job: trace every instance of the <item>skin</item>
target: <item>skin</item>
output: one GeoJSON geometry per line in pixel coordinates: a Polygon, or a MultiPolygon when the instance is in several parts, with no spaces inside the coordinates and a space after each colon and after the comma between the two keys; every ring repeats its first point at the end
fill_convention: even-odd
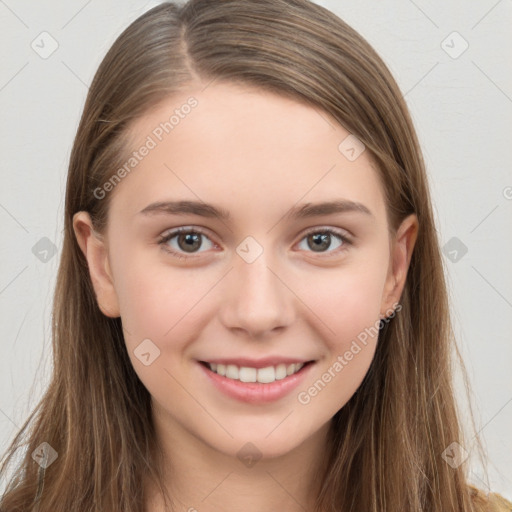
{"type": "MultiPolygon", "coordinates": [[[[87,259],[99,307],[106,316],[122,318],[127,348],[135,371],[152,396],[155,426],[167,463],[167,486],[183,510],[221,511],[309,510],[318,484],[318,471],[326,455],[326,437],[331,419],[360,386],[374,355],[377,337],[370,335],[360,350],[307,405],[298,401],[298,393],[311,387],[349,348],[358,335],[391,313],[400,299],[417,235],[418,222],[414,214],[406,218],[392,238],[389,233],[383,191],[368,150],[351,162],[337,148],[349,133],[326,114],[304,104],[254,88],[224,83],[196,86],[170,98],[136,121],[131,130],[135,150],[172,111],[194,96],[199,104],[113,189],[107,229],[102,238],[94,232],[87,211],[74,215],[75,235],[87,259]],[[226,396],[211,385],[196,360],[242,356],[258,358],[268,355],[281,355],[316,361],[304,383],[280,400],[264,405],[247,404],[226,396]],[[137,214],[150,203],[174,199],[199,200],[222,207],[232,213],[229,222],[195,215],[137,214]],[[303,219],[288,219],[283,216],[297,203],[313,203],[341,198],[363,203],[372,213],[344,212],[303,219]],[[179,226],[203,228],[202,245],[189,254],[178,236],[167,242],[167,247],[192,257],[186,261],[173,256],[157,243],[160,236],[179,226]],[[316,251],[305,230],[329,227],[351,237],[349,245],[332,236],[328,246],[316,251]],[[160,349],[160,356],[146,367],[133,352],[147,337],[160,349]],[[235,250],[248,235],[255,239],[264,252],[249,264],[235,250]],[[245,467],[236,454],[249,441],[262,456],[253,467],[245,467]]],[[[148,511],[164,510],[148,481],[148,511]]]]}

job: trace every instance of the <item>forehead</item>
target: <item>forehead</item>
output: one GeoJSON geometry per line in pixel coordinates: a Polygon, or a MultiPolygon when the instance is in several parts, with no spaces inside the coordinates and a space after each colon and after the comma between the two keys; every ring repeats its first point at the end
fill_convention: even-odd
{"type": "Polygon", "coordinates": [[[285,214],[284,208],[291,207],[298,202],[313,202],[321,200],[345,198],[367,204],[377,218],[386,213],[379,177],[368,151],[364,151],[355,159],[347,159],[346,147],[352,145],[358,153],[362,147],[355,146],[351,134],[324,111],[297,101],[256,88],[224,83],[212,83],[204,89],[190,89],[169,97],[135,122],[130,131],[130,152],[137,152],[122,180],[113,190],[112,207],[127,216],[138,212],[150,203],[158,200],[187,199],[218,204],[227,210],[246,214],[259,212],[260,217],[285,214]]]}

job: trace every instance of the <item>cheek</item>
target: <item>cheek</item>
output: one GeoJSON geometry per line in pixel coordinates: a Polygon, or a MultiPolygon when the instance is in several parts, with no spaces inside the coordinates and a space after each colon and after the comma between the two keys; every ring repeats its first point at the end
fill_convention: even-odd
{"type": "MultiPolygon", "coordinates": [[[[133,257],[121,271],[122,279],[117,283],[116,290],[118,294],[126,347],[133,367],[138,376],[153,397],[164,402],[172,395],[175,404],[188,398],[178,383],[185,380],[186,367],[182,366],[182,359],[191,340],[198,337],[206,321],[201,299],[204,299],[212,285],[211,278],[197,272],[178,271],[162,265],[147,265],[133,257]]],[[[194,387],[189,384],[186,388],[192,391],[194,387]]]]}
{"type": "Polygon", "coordinates": [[[299,295],[307,306],[315,313],[324,325],[325,338],[329,343],[331,350],[340,350],[363,330],[375,324],[379,319],[385,276],[382,265],[353,265],[337,270],[331,269],[323,274],[318,273],[315,278],[308,286],[301,285],[299,295]]]}
{"type": "Polygon", "coordinates": [[[302,297],[306,297],[307,304],[318,317],[316,323],[325,335],[323,339],[324,358],[320,362],[318,370],[300,391],[298,398],[299,403],[312,407],[319,414],[324,414],[326,420],[347,403],[362,382],[369,368],[375,353],[379,330],[381,300],[385,279],[386,268],[383,264],[383,258],[375,258],[373,263],[366,258],[364,264],[348,265],[336,272],[332,270],[315,280],[315,286],[302,287],[302,297]]]}
{"type": "Polygon", "coordinates": [[[123,324],[126,328],[125,337],[128,347],[133,349],[144,339],[149,338],[163,351],[169,349],[176,350],[180,348],[180,339],[184,345],[191,333],[201,325],[201,302],[207,294],[212,285],[212,277],[197,269],[176,269],[161,263],[149,262],[142,256],[133,255],[119,261],[118,270],[119,279],[116,279],[116,288],[123,324]]]}
{"type": "Polygon", "coordinates": [[[306,406],[310,417],[316,417],[321,421],[328,421],[350,400],[359,387],[367,373],[373,359],[378,340],[380,299],[378,301],[380,288],[368,277],[358,279],[358,275],[353,275],[349,278],[337,280],[336,286],[322,288],[322,298],[317,294],[319,312],[322,322],[328,326],[328,333],[323,340],[325,356],[319,362],[318,369],[299,390],[296,398],[301,407],[306,406]]]}

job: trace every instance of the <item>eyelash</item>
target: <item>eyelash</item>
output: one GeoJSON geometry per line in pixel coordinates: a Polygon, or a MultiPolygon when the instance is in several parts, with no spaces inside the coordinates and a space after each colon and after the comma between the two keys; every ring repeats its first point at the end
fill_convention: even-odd
{"type": "MultiPolygon", "coordinates": [[[[169,248],[166,244],[168,241],[180,234],[200,234],[208,238],[209,238],[207,234],[199,228],[180,227],[164,235],[161,235],[158,244],[162,246],[165,251],[169,253],[174,257],[185,260],[196,258],[198,255],[186,255],[169,248]]],[[[352,241],[345,235],[338,231],[331,228],[313,228],[305,233],[300,242],[309,235],[321,233],[322,234],[328,234],[337,237],[342,241],[343,245],[332,253],[345,251],[347,245],[352,245],[352,241]]]]}

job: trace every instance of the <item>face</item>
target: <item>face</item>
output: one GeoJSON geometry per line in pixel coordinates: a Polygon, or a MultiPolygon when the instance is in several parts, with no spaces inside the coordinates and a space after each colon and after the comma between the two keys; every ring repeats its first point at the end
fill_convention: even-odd
{"type": "Polygon", "coordinates": [[[399,301],[416,235],[416,217],[407,218],[392,239],[389,234],[383,190],[368,151],[360,152],[349,133],[326,114],[304,104],[253,88],[218,83],[171,97],[135,123],[131,135],[137,161],[130,162],[119,184],[101,189],[112,195],[107,229],[100,241],[90,230],[90,219],[84,211],[74,215],[75,233],[87,258],[99,305],[105,315],[122,318],[127,349],[135,370],[152,397],[155,413],[169,433],[187,432],[208,447],[233,456],[249,441],[265,456],[273,457],[293,450],[326,426],[360,386],[375,353],[379,320],[391,314],[399,301]]]}

